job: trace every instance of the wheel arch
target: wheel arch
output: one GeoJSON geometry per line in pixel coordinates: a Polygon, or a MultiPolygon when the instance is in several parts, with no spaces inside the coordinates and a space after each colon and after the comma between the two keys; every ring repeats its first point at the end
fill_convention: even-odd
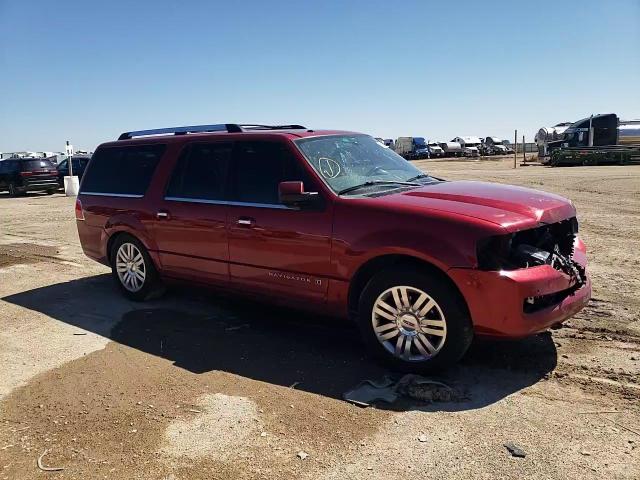
{"type": "Polygon", "coordinates": [[[108,264],[111,265],[111,255],[113,246],[117,239],[126,236],[131,237],[141,243],[146,250],[153,263],[155,268],[158,269],[158,260],[156,252],[152,251],[144,240],[144,239],[128,230],[124,229],[113,231],[107,240],[106,247],[106,256],[108,264]]]}
{"type": "Polygon", "coordinates": [[[464,296],[454,281],[448,276],[446,272],[432,263],[417,257],[405,254],[385,254],[370,259],[361,265],[354,274],[349,284],[348,297],[348,309],[350,317],[354,319],[357,314],[359,299],[368,282],[378,273],[386,269],[407,267],[416,269],[427,272],[445,282],[458,297],[470,318],[470,311],[464,296]]]}

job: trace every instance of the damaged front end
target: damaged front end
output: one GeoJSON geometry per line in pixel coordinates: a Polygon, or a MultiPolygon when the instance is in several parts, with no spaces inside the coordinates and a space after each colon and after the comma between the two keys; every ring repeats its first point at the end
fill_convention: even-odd
{"type": "Polygon", "coordinates": [[[504,235],[494,236],[479,242],[477,249],[478,269],[486,271],[510,271],[547,265],[568,276],[569,280],[567,288],[543,295],[531,296],[524,299],[523,308],[524,313],[533,313],[558,304],[576,292],[586,283],[587,279],[585,268],[579,263],[574,260],[574,247],[577,240],[578,226],[577,218],[573,217],[556,223],[542,225],[536,228],[504,235]]]}

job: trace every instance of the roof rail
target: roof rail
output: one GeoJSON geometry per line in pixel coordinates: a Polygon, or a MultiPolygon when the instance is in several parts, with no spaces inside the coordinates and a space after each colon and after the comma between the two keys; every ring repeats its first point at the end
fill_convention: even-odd
{"type": "Polygon", "coordinates": [[[199,125],[193,126],[173,127],[157,129],[134,131],[122,133],[117,140],[122,140],[131,139],[135,137],[169,134],[179,135],[191,133],[208,132],[226,131],[230,133],[241,132],[242,130],[237,124],[215,124],[211,125],[199,125]]]}
{"type": "Polygon", "coordinates": [[[272,130],[295,129],[306,129],[306,127],[299,125],[275,125],[231,124],[214,124],[210,125],[200,125],[176,127],[126,132],[122,133],[117,140],[125,140],[137,137],[159,135],[168,135],[166,134],[182,135],[192,133],[215,132],[225,131],[229,133],[238,133],[249,130],[272,130]]]}
{"type": "Polygon", "coordinates": [[[284,130],[301,129],[305,130],[308,129],[304,126],[296,124],[280,125],[272,125],[250,124],[239,124],[238,126],[242,128],[242,130],[284,130]]]}

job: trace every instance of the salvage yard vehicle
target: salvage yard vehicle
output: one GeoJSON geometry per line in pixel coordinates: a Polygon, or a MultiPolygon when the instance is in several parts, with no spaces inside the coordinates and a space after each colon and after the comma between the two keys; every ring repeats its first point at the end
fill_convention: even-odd
{"type": "Polygon", "coordinates": [[[460,144],[462,148],[462,152],[465,157],[478,157],[480,154],[480,148],[482,143],[479,137],[465,136],[467,137],[455,137],[452,141],[460,144]]]}
{"type": "Polygon", "coordinates": [[[439,142],[429,142],[428,145],[430,156],[432,158],[439,158],[444,156],[445,154],[444,150],[442,148],[439,144],[439,142]]]}
{"type": "Polygon", "coordinates": [[[440,145],[444,153],[444,157],[458,157],[463,155],[462,146],[456,142],[452,141],[450,142],[441,142],[440,145]]]}
{"type": "Polygon", "coordinates": [[[400,137],[395,141],[394,151],[407,160],[429,158],[429,148],[424,138],[422,137],[400,137]]]}
{"type": "Polygon", "coordinates": [[[504,140],[499,139],[498,137],[487,136],[484,141],[483,144],[486,155],[503,155],[507,154],[507,149],[504,144],[504,140]]]}
{"type": "Polygon", "coordinates": [[[0,191],[7,190],[10,196],[15,196],[37,191],[44,191],[50,195],[58,188],[57,181],[57,169],[49,160],[40,158],[26,157],[19,157],[0,161],[0,191]]]}
{"type": "Polygon", "coordinates": [[[220,124],[127,132],[96,149],[84,175],[75,208],[79,237],[85,255],[111,267],[115,282],[126,298],[141,301],[162,293],[163,286],[174,281],[207,285],[311,311],[355,320],[368,350],[397,369],[422,372],[447,367],[462,357],[475,336],[518,338],[534,334],[567,319],[587,305],[591,290],[584,243],[579,239],[575,208],[568,199],[536,190],[475,181],[446,181],[429,176],[369,136],[352,132],[311,130],[299,125],[268,126],[220,124]]]}
{"type": "MultiPolygon", "coordinates": [[[[88,163],[91,157],[83,155],[84,156],[72,156],[72,173],[80,179],[82,179],[85,170],[88,163]]],[[[58,172],[58,183],[60,188],[64,188],[64,177],[69,175],[69,162],[68,158],[59,163],[57,168],[58,172]]]]}
{"type": "Polygon", "coordinates": [[[540,157],[541,163],[553,166],[624,164],[640,164],[640,121],[620,121],[616,114],[601,114],[591,116],[573,123],[563,131],[558,140],[547,141],[545,147],[548,157],[540,157]]]}

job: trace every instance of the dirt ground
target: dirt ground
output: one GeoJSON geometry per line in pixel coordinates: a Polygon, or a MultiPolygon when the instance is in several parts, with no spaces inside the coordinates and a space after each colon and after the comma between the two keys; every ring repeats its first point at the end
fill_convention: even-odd
{"type": "Polygon", "coordinates": [[[142,305],[127,301],[114,289],[107,269],[82,256],[73,219],[73,200],[62,195],[12,198],[0,193],[0,479],[242,479],[265,478],[339,479],[611,478],[624,480],[640,477],[640,166],[552,168],[529,166],[512,169],[512,159],[473,161],[419,161],[420,167],[441,178],[497,181],[551,191],[572,199],[578,210],[581,234],[587,245],[594,291],[591,304],[562,328],[514,342],[477,342],[459,366],[435,378],[465,393],[457,402],[405,403],[366,409],[345,402],[341,395],[364,379],[378,379],[388,373],[366,357],[354,329],[345,322],[314,317],[186,287],[170,291],[166,297],[142,305]],[[513,441],[527,453],[525,459],[512,457],[503,444],[513,441]]]}

